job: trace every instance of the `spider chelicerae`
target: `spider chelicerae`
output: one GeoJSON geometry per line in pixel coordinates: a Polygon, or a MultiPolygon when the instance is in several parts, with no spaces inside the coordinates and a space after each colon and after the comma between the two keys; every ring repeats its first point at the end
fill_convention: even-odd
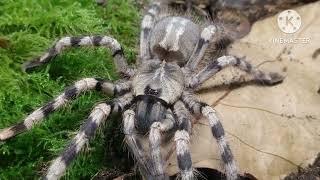
{"type": "Polygon", "coordinates": [[[116,98],[111,101],[103,102],[95,106],[84,124],[68,146],[57,159],[53,161],[45,176],[46,179],[58,179],[63,175],[67,167],[104,122],[111,113],[121,113],[123,117],[123,131],[125,135],[125,141],[136,159],[140,172],[145,179],[168,179],[164,168],[165,163],[161,151],[162,140],[171,134],[175,142],[178,164],[181,179],[189,180],[195,178],[193,170],[189,146],[192,129],[192,118],[202,116],[208,119],[212,131],[212,135],[216,138],[228,180],[234,180],[239,177],[234,157],[225,137],[224,129],[214,109],[210,106],[197,100],[194,93],[201,84],[227,66],[234,66],[252,75],[255,80],[271,85],[281,82],[284,78],[276,73],[266,73],[256,69],[242,58],[231,56],[223,56],[212,60],[201,70],[197,73],[196,68],[203,57],[212,39],[221,30],[219,26],[212,24],[203,25],[187,17],[162,14],[162,4],[158,2],[152,2],[144,16],[141,24],[140,47],[140,55],[137,61],[137,68],[129,67],[126,62],[122,48],[116,39],[108,36],[98,36],[66,37],[62,38],[42,56],[24,64],[24,70],[29,71],[52,60],[67,47],[90,46],[100,46],[110,49],[118,72],[124,76],[122,80],[114,83],[98,78],[86,78],[76,82],[53,100],[33,112],[22,122],[0,131],[0,140],[4,141],[14,136],[30,129],[50,114],[64,105],[85,91],[94,90],[102,91],[116,98]],[[149,138],[149,152],[144,149],[141,140],[147,134],[149,138]]]}

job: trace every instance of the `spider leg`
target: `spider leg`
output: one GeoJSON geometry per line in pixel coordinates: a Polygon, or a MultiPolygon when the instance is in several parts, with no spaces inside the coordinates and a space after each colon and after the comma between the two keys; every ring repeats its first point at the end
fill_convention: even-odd
{"type": "Polygon", "coordinates": [[[154,179],[152,175],[152,166],[149,162],[149,160],[145,155],[145,153],[142,145],[140,140],[139,140],[137,132],[135,130],[135,113],[133,110],[129,109],[123,113],[123,120],[124,128],[125,140],[134,156],[137,161],[140,171],[143,177],[149,179],[154,179]]]}
{"type": "Polygon", "coordinates": [[[234,66],[252,75],[253,75],[255,81],[262,84],[273,85],[282,82],[284,78],[283,76],[277,73],[271,72],[270,73],[264,72],[258,69],[253,68],[253,66],[249,63],[243,59],[233,56],[222,56],[215,60],[210,62],[197,74],[191,77],[189,81],[188,80],[190,88],[194,88],[200,85],[208,79],[220,71],[224,68],[228,66],[234,66]]]}
{"type": "Polygon", "coordinates": [[[224,129],[214,109],[205,103],[197,101],[192,94],[186,92],[182,95],[181,99],[186,106],[196,115],[201,115],[207,118],[211,127],[211,130],[214,137],[217,141],[221,157],[225,167],[227,179],[230,180],[235,180],[238,178],[238,174],[236,164],[232,153],[229,145],[225,137],[225,134],[224,129]]]}
{"type": "Polygon", "coordinates": [[[134,75],[134,70],[128,67],[126,60],[124,56],[122,48],[119,42],[115,39],[108,36],[85,36],[81,37],[64,37],[62,38],[52,47],[43,55],[33,60],[25,62],[22,68],[26,71],[29,71],[33,69],[46,63],[49,63],[56,56],[61,53],[64,49],[68,47],[89,46],[102,46],[107,48],[111,50],[113,58],[114,58],[114,62],[118,72],[122,74],[130,77],[134,75]]]}
{"type": "MultiPolygon", "coordinates": [[[[141,25],[140,44],[140,54],[142,61],[146,60],[151,58],[149,46],[148,40],[149,42],[149,37],[155,21],[155,17],[160,11],[160,2],[152,2],[148,10],[144,16],[141,25]]],[[[140,61],[139,63],[141,63],[140,61]]]]}
{"type": "Polygon", "coordinates": [[[213,36],[216,32],[217,31],[217,27],[213,25],[209,25],[202,30],[200,39],[199,40],[191,56],[186,65],[186,67],[190,69],[192,71],[194,71],[201,59],[202,59],[205,52],[208,46],[209,42],[213,36]]]}
{"type": "Polygon", "coordinates": [[[58,179],[63,175],[67,167],[81,150],[83,147],[89,140],[94,134],[98,127],[103,123],[110,113],[111,109],[111,106],[105,103],[103,103],[98,105],[94,108],[86,122],[78,133],[73,139],[63,153],[56,159],[54,161],[50,166],[47,172],[45,179],[51,180],[58,179]]]}
{"type": "Polygon", "coordinates": [[[162,134],[160,133],[165,133],[171,130],[175,127],[175,120],[174,118],[171,110],[168,110],[165,119],[161,122],[154,122],[151,126],[150,132],[149,135],[149,142],[151,158],[153,165],[155,171],[154,174],[158,179],[168,179],[165,174],[164,171],[164,161],[161,152],[161,138],[162,134]]]}
{"type": "Polygon", "coordinates": [[[189,112],[181,101],[179,101],[175,103],[174,108],[174,112],[178,120],[178,129],[175,133],[175,137],[174,138],[176,145],[176,150],[177,156],[178,166],[180,170],[181,179],[184,180],[190,180],[195,178],[193,172],[191,156],[189,146],[190,142],[191,124],[191,116],[189,112]]]}
{"type": "Polygon", "coordinates": [[[81,93],[86,91],[95,89],[106,93],[109,95],[120,95],[124,93],[129,91],[131,86],[131,82],[127,82],[115,84],[101,79],[95,78],[86,78],[76,82],[74,85],[73,85],[68,88],[61,94],[54,99],[43,106],[39,108],[26,117],[23,122],[22,122],[0,131],[0,141],[6,140],[14,136],[30,129],[36,124],[39,123],[46,117],[54,111],[60,108],[76,97],[81,93]]]}
{"type": "Polygon", "coordinates": [[[105,102],[97,105],[93,109],[85,123],[81,128],[77,135],[73,139],[68,146],[60,156],[53,161],[48,170],[45,179],[52,180],[59,179],[64,173],[66,169],[71,163],[76,156],[82,149],[86,143],[88,143],[89,139],[93,137],[96,131],[107,118],[111,112],[118,112],[122,110],[126,106],[130,104],[132,99],[132,94],[127,94],[111,102],[105,102]]]}

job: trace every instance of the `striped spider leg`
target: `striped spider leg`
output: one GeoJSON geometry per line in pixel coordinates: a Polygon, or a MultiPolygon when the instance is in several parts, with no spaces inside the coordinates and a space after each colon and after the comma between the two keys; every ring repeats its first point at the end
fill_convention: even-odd
{"type": "Polygon", "coordinates": [[[71,141],[65,149],[58,158],[56,158],[50,166],[46,174],[45,179],[52,180],[59,179],[63,175],[67,168],[70,164],[75,158],[78,153],[83,149],[84,145],[88,142],[90,138],[92,138],[99,127],[105,122],[108,117],[110,113],[114,112],[115,113],[119,113],[123,111],[131,103],[132,99],[132,93],[127,93],[127,94],[108,102],[101,103],[94,107],[88,118],[85,123],[81,128],[78,133],[71,141]]]}
{"type": "Polygon", "coordinates": [[[122,48],[119,42],[115,39],[111,37],[107,36],[84,36],[80,37],[64,37],[59,40],[45,53],[41,56],[30,61],[27,61],[23,66],[23,70],[28,72],[34,69],[34,68],[42,65],[48,63],[54,59],[54,57],[61,53],[65,49],[69,47],[89,46],[104,47],[110,49],[113,57],[114,63],[118,72],[122,75],[126,77],[132,77],[134,74],[134,70],[127,65],[126,59],[124,56],[122,48]]]}
{"type": "Polygon", "coordinates": [[[36,124],[41,122],[49,115],[53,112],[62,107],[82,93],[86,91],[95,90],[102,91],[109,95],[121,95],[126,92],[130,91],[131,82],[129,81],[121,83],[114,84],[108,81],[96,78],[86,78],[76,82],[62,93],[52,100],[43,106],[39,108],[26,117],[23,122],[22,122],[0,131],[0,141],[4,141],[30,129],[36,124]]]}

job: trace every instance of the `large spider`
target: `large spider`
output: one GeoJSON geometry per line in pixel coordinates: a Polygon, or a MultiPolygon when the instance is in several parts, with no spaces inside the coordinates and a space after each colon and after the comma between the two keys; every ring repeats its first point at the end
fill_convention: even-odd
{"type": "Polygon", "coordinates": [[[235,161],[226,139],[223,127],[213,108],[195,98],[194,92],[201,84],[224,68],[231,65],[237,67],[253,76],[255,80],[271,85],[281,82],[284,78],[276,73],[266,73],[256,69],[243,59],[232,56],[223,56],[211,61],[199,72],[195,71],[205,52],[211,40],[220,29],[216,24],[210,24],[203,28],[190,18],[170,15],[160,17],[161,11],[161,2],[153,2],[144,16],[141,25],[140,48],[140,57],[137,61],[137,68],[128,67],[121,46],[116,39],[108,36],[63,37],[43,55],[36,59],[25,63],[23,67],[27,71],[49,62],[67,47],[88,46],[102,46],[110,49],[118,72],[125,76],[123,81],[114,83],[99,78],[86,78],[76,82],[53,100],[33,112],[20,123],[0,131],[0,140],[4,141],[16,135],[32,128],[36,123],[40,123],[47,116],[64,105],[84,91],[95,90],[106,92],[107,94],[117,96],[114,100],[101,103],[94,107],[87,120],[78,133],[58,158],[53,161],[45,176],[46,179],[58,179],[63,175],[67,167],[93,135],[98,128],[103,124],[111,113],[123,113],[123,129],[125,136],[125,140],[137,161],[142,176],[147,179],[169,179],[164,172],[164,160],[160,151],[163,137],[173,133],[176,147],[177,159],[181,178],[187,180],[196,178],[194,176],[189,146],[192,127],[191,121],[193,116],[203,116],[208,119],[214,137],[216,138],[228,180],[234,180],[238,178],[238,173],[235,161]],[[150,151],[146,153],[141,143],[142,136],[148,134],[150,151]]]}

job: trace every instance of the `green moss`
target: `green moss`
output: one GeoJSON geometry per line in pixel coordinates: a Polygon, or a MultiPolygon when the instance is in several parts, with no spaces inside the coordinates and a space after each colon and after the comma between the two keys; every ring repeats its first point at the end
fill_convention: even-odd
{"type": "MultiPolygon", "coordinates": [[[[93,1],[75,0],[57,0],[53,1],[41,0],[1,0],[0,5],[0,40],[8,40],[6,46],[0,46],[0,129],[4,128],[18,122],[22,121],[24,117],[35,109],[56,96],[74,81],[86,77],[100,77],[111,80],[116,80],[117,76],[114,72],[114,66],[109,52],[102,48],[95,49],[91,48],[79,48],[68,50],[56,58],[53,63],[42,67],[29,74],[23,73],[21,69],[21,63],[40,55],[59,38],[68,35],[110,35],[116,38],[124,47],[126,56],[133,62],[135,55],[135,48],[139,32],[139,12],[130,2],[123,0],[109,0],[107,7],[99,7],[93,1]]],[[[26,133],[20,135],[0,145],[0,179],[37,179],[42,175],[52,159],[56,157],[75,134],[93,106],[99,101],[108,98],[96,92],[90,92],[83,95],[66,107],[53,114],[42,123],[26,133]]],[[[99,133],[94,140],[90,142],[90,147],[76,159],[68,170],[65,179],[88,179],[94,177],[99,171],[108,169],[123,163],[122,157],[127,158],[127,155],[123,156],[122,137],[120,133],[120,116],[111,120],[105,127],[103,133],[99,133]]]]}

